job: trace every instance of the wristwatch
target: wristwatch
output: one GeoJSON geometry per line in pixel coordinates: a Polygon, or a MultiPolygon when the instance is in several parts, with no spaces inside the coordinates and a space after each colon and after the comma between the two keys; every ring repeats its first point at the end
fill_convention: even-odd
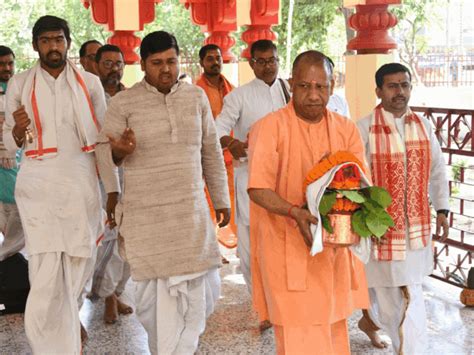
{"type": "Polygon", "coordinates": [[[438,212],[436,213],[441,214],[441,213],[444,214],[447,218],[450,211],[445,209],[441,209],[436,211],[438,212]]]}

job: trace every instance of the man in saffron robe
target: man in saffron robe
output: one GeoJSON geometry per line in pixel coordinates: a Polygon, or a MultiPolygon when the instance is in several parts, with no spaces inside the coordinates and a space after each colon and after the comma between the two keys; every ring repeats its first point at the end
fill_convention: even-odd
{"type": "MultiPolygon", "coordinates": [[[[202,88],[208,97],[212,113],[214,120],[221,113],[224,102],[224,97],[234,89],[233,85],[222,75],[222,66],[223,62],[222,57],[221,50],[217,45],[209,44],[202,47],[199,52],[200,62],[203,72],[195,84],[202,88]]],[[[224,157],[228,179],[229,190],[231,201],[231,220],[229,225],[232,236],[224,234],[218,233],[218,239],[226,246],[233,246],[236,232],[234,209],[235,211],[234,190],[234,175],[232,163],[232,156],[228,150],[224,150],[224,157]]],[[[208,192],[206,190],[206,196],[209,204],[212,206],[211,200],[208,192]]],[[[215,221],[212,207],[211,210],[211,215],[215,221]]],[[[226,261],[223,257],[224,263],[226,261]]]]}
{"type": "Polygon", "coordinates": [[[321,253],[311,258],[309,251],[312,241],[310,224],[318,221],[304,206],[305,199],[302,185],[305,177],[312,167],[328,154],[343,151],[351,152],[362,162],[364,158],[362,142],[356,126],[351,120],[325,109],[333,89],[332,68],[324,53],[309,51],[299,55],[293,64],[292,99],[286,107],[268,115],[255,124],[251,131],[249,141],[249,171],[248,192],[252,201],[250,214],[253,302],[261,320],[268,319],[274,324],[277,354],[350,354],[347,319],[355,308],[365,307],[368,302],[367,288],[362,264],[353,256],[348,248],[335,248],[325,247],[321,253]]]}
{"type": "Polygon", "coordinates": [[[379,242],[373,244],[372,254],[366,269],[371,306],[369,310],[359,322],[359,327],[377,344],[376,330],[381,327],[391,337],[394,354],[416,354],[423,353],[427,347],[426,317],[422,287],[423,278],[431,273],[434,265],[431,238],[429,197],[434,208],[437,212],[436,223],[436,234],[445,239],[448,235],[449,191],[445,164],[440,147],[429,121],[419,117],[411,111],[408,105],[411,92],[411,75],[408,68],[398,63],[391,63],[382,66],[376,73],[376,93],[381,102],[368,117],[361,119],[357,124],[363,139],[374,185],[386,188],[392,196],[393,201],[388,210],[396,225],[389,230],[379,242]]]}

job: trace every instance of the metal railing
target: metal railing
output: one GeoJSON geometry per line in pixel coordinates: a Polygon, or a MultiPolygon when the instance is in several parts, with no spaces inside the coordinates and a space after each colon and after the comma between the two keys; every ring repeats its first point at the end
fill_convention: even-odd
{"type": "Polygon", "coordinates": [[[413,111],[430,120],[434,127],[436,135],[443,151],[447,158],[447,164],[451,171],[452,175],[449,182],[451,211],[449,219],[450,231],[449,238],[441,243],[436,236],[432,238],[436,241],[434,247],[434,273],[430,276],[459,287],[463,287],[462,282],[466,282],[469,269],[473,267],[474,239],[474,136],[473,132],[474,122],[474,110],[461,110],[444,108],[412,107],[413,111]]]}

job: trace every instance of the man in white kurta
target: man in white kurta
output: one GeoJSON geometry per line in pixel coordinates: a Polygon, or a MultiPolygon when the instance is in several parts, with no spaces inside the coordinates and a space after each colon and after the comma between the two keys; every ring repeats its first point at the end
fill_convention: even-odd
{"type": "Polygon", "coordinates": [[[249,131],[253,124],[268,114],[276,111],[285,106],[289,100],[289,88],[286,81],[277,78],[278,72],[278,56],[276,47],[270,40],[260,40],[253,43],[251,49],[251,58],[249,63],[253,70],[256,78],[247,84],[235,89],[224,98],[223,109],[216,119],[216,128],[223,148],[230,151],[234,159],[234,171],[235,205],[236,207],[235,216],[237,228],[238,243],[237,250],[240,261],[240,267],[249,291],[251,291],[249,220],[249,199],[247,191],[248,173],[247,155],[246,151],[249,131]],[[233,130],[233,137],[229,136],[233,130]]]}
{"type": "Polygon", "coordinates": [[[14,198],[14,186],[18,169],[16,158],[16,152],[8,152],[4,147],[2,135],[3,125],[5,118],[5,100],[8,82],[14,73],[14,65],[15,57],[13,51],[9,48],[5,46],[0,46],[0,239],[4,239],[0,244],[0,262],[20,251],[25,246],[24,235],[18,210],[14,198]]]}
{"type": "Polygon", "coordinates": [[[121,253],[130,264],[132,277],[136,284],[136,314],[147,332],[151,354],[193,354],[197,348],[200,334],[204,331],[206,316],[210,314],[219,295],[220,281],[217,268],[220,264],[220,255],[204,189],[206,183],[221,227],[230,221],[230,205],[224,161],[208,100],[204,91],[196,86],[178,80],[179,70],[179,49],[175,37],[163,31],[149,33],[140,44],[141,64],[146,78],[127,90],[119,93],[112,98],[107,110],[104,127],[99,137],[98,154],[99,168],[108,197],[108,214],[111,225],[118,224],[121,253]],[[124,173],[124,186],[121,200],[116,204],[120,187],[118,178],[110,173],[116,165],[122,165],[124,173]]]}
{"type": "MultiPolygon", "coordinates": [[[[437,211],[436,226],[436,234],[446,239],[448,232],[447,215],[449,211],[449,194],[446,167],[438,141],[428,120],[414,115],[408,106],[411,90],[411,75],[407,68],[397,62],[382,66],[376,73],[377,88],[376,92],[381,101],[373,113],[357,122],[358,127],[365,144],[367,159],[372,171],[372,176],[375,185],[380,169],[374,161],[379,155],[384,162],[390,154],[380,148],[385,144],[374,135],[381,134],[389,134],[396,138],[395,142],[391,142],[392,154],[399,143],[405,174],[399,177],[408,185],[401,200],[394,198],[392,205],[397,206],[392,213],[404,213],[403,218],[406,225],[400,240],[392,242],[391,246],[376,243],[370,260],[366,267],[367,278],[371,303],[368,320],[366,315],[361,321],[362,327],[370,331],[367,327],[371,320],[378,327],[383,329],[391,337],[393,350],[397,354],[419,354],[424,352],[427,344],[427,328],[422,286],[423,279],[433,271],[433,254],[429,221],[429,209],[427,197],[420,209],[428,211],[428,226],[420,233],[414,230],[412,222],[416,213],[410,212],[409,206],[412,202],[415,194],[410,193],[410,165],[416,161],[415,174],[423,175],[421,167],[430,161],[427,171],[428,180],[413,187],[415,190],[426,191],[433,207],[437,211]],[[427,141],[426,149],[417,151],[410,147],[416,145],[418,141],[410,127],[410,122],[418,122],[418,128],[423,137],[418,139],[427,141]],[[418,233],[418,237],[425,239],[423,244],[418,243],[411,238],[418,233]],[[417,155],[422,160],[420,165],[417,155]],[[425,155],[424,151],[431,153],[425,155]]],[[[392,176],[387,183],[390,190],[391,181],[396,181],[398,170],[389,169],[386,173],[392,176]]]]}
{"type": "Polygon", "coordinates": [[[67,354],[79,354],[81,350],[79,317],[77,299],[93,269],[92,256],[95,242],[103,230],[98,180],[93,149],[97,138],[99,123],[105,111],[105,102],[103,90],[97,77],[77,69],[66,57],[71,42],[67,22],[54,16],[43,16],[35,24],[33,30],[33,46],[41,58],[32,68],[11,78],[7,96],[4,144],[11,152],[23,146],[22,166],[18,174],[15,195],[25,233],[26,246],[29,257],[29,275],[31,287],[25,311],[25,331],[34,354],[56,353],[67,354]]]}
{"type": "MultiPolygon", "coordinates": [[[[117,235],[118,237],[117,228],[106,227],[104,236],[97,249],[97,257],[94,275],[92,285],[92,295],[104,298],[105,305],[104,310],[104,321],[109,324],[117,322],[119,314],[128,314],[133,313],[133,309],[124,303],[119,298],[125,288],[126,284],[130,277],[130,266],[119,254],[118,250],[117,235]]],[[[98,75],[104,89],[107,105],[118,92],[125,90],[124,85],[120,82],[123,76],[124,62],[123,54],[118,46],[107,44],[98,49],[96,55],[96,67],[98,75]]],[[[103,208],[106,209],[107,195],[101,183],[101,189],[103,208]]],[[[123,173],[119,171],[120,178],[122,179],[123,173]]]]}

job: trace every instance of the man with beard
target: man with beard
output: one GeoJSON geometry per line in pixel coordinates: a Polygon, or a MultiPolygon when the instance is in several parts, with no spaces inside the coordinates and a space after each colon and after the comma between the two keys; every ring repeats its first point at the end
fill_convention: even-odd
{"type": "Polygon", "coordinates": [[[3,134],[5,146],[12,152],[23,147],[22,165],[18,174],[15,195],[25,233],[26,245],[29,258],[29,275],[31,287],[25,311],[25,330],[33,353],[58,353],[79,354],[81,350],[80,327],[77,300],[94,267],[93,258],[94,244],[104,230],[94,150],[100,125],[105,111],[105,98],[99,79],[92,74],[78,70],[66,57],[71,43],[69,27],[66,21],[54,16],[43,16],[37,20],[33,28],[33,48],[39,55],[39,61],[29,70],[14,76],[10,81],[6,101],[6,122],[3,134]]]}
{"type": "Polygon", "coordinates": [[[350,152],[363,162],[363,146],[357,127],[352,121],[326,108],[334,83],[331,65],[324,54],[316,51],[307,51],[297,56],[293,64],[292,75],[292,101],[285,107],[264,117],[255,124],[250,132],[248,193],[252,202],[250,209],[253,303],[261,320],[269,319],[274,326],[277,354],[350,354],[347,320],[355,308],[367,306],[368,300],[363,264],[354,257],[348,248],[334,248],[325,246],[322,251],[314,256],[309,255],[313,239],[309,226],[319,222],[305,206],[305,193],[302,185],[308,172],[328,154],[343,151],[350,152]]]}
{"type": "Polygon", "coordinates": [[[277,78],[279,65],[279,60],[275,44],[268,40],[260,40],[253,43],[251,47],[251,58],[249,62],[256,78],[247,84],[235,89],[224,98],[224,105],[222,111],[216,119],[216,126],[222,148],[229,151],[234,159],[234,183],[236,194],[236,214],[238,245],[238,253],[240,260],[240,265],[249,293],[252,289],[252,281],[250,269],[249,209],[249,198],[247,192],[248,169],[247,162],[247,136],[252,125],[268,113],[276,111],[286,105],[289,100],[287,82],[277,78]],[[234,136],[230,135],[233,130],[234,136]]]}
{"type": "MultiPolygon", "coordinates": [[[[222,110],[224,97],[233,90],[232,84],[221,74],[223,61],[220,48],[217,45],[209,44],[202,47],[199,52],[200,62],[203,72],[200,77],[196,82],[196,85],[201,87],[205,92],[209,100],[214,120],[222,110]]],[[[232,165],[232,156],[229,151],[224,151],[224,158],[226,166],[231,203],[231,214],[230,229],[231,236],[223,234],[219,236],[220,240],[226,245],[230,236],[230,240],[235,240],[235,236],[236,228],[234,220],[234,211],[235,207],[234,196],[234,177],[232,165]]],[[[207,198],[210,205],[211,205],[210,195],[206,192],[207,198]]],[[[223,262],[228,262],[224,257],[223,262]]]]}
{"type": "Polygon", "coordinates": [[[408,105],[412,89],[410,72],[404,65],[397,63],[389,63],[379,68],[375,75],[376,83],[376,93],[381,102],[368,117],[362,119],[357,123],[364,142],[367,160],[370,166],[374,185],[383,187],[389,191],[393,201],[387,209],[396,224],[382,238],[374,243],[371,258],[366,267],[371,306],[360,321],[359,326],[377,346],[380,342],[375,332],[380,327],[391,337],[394,354],[421,354],[427,349],[427,328],[422,286],[423,279],[433,271],[433,253],[430,227],[431,223],[429,195],[431,203],[437,212],[436,223],[436,234],[443,239],[447,238],[449,229],[447,218],[449,211],[449,193],[446,167],[438,141],[428,120],[420,117],[411,111],[408,105]]]}
{"type": "Polygon", "coordinates": [[[98,49],[95,57],[97,73],[102,83],[105,93],[107,104],[113,96],[126,88],[121,82],[123,76],[124,62],[123,54],[119,47],[107,44],[98,49]]]}
{"type": "Polygon", "coordinates": [[[96,64],[96,54],[98,50],[102,45],[99,41],[94,39],[84,42],[81,46],[79,52],[80,62],[85,71],[89,72],[93,74],[98,75],[96,64]]]}
{"type": "Polygon", "coordinates": [[[224,162],[208,101],[203,90],[179,80],[179,48],[175,37],[164,31],[149,33],[142,41],[140,51],[142,69],[145,73],[144,79],[112,99],[106,113],[105,124],[99,138],[98,153],[99,169],[108,195],[107,212],[111,225],[118,224],[120,242],[125,258],[130,264],[132,277],[136,284],[136,314],[147,332],[149,347],[152,354],[192,354],[196,351],[200,334],[205,330],[206,316],[210,314],[219,295],[220,283],[218,272],[220,257],[214,229],[204,191],[207,184],[220,227],[227,225],[230,218],[230,206],[224,162]],[[123,166],[124,176],[123,198],[116,204],[120,187],[118,176],[110,180],[114,166],[123,166]]]}
{"type": "MultiPolygon", "coordinates": [[[[118,251],[117,234],[117,229],[106,226],[103,239],[98,247],[97,254],[96,269],[93,277],[92,294],[105,299],[104,320],[108,324],[115,323],[118,319],[118,314],[129,314],[133,312],[132,308],[122,302],[119,298],[125,288],[127,282],[130,277],[130,267],[128,263],[123,260],[118,251]]],[[[125,88],[121,81],[123,75],[124,61],[123,54],[119,47],[107,44],[99,48],[96,55],[97,70],[100,79],[104,88],[107,104],[110,103],[110,99],[125,88]]],[[[103,207],[106,208],[106,204],[107,196],[101,183],[101,192],[103,196],[103,207]]],[[[122,172],[120,168],[119,174],[122,179],[122,172]]]]}
{"type": "Polygon", "coordinates": [[[14,198],[14,187],[18,170],[16,158],[16,152],[8,152],[4,146],[2,136],[2,129],[5,116],[5,96],[7,89],[8,82],[14,73],[15,65],[14,66],[15,56],[12,50],[8,47],[4,46],[0,46],[0,184],[2,187],[0,191],[0,233],[3,233],[4,240],[0,247],[0,262],[20,251],[25,246],[24,235],[18,210],[14,198]]]}

